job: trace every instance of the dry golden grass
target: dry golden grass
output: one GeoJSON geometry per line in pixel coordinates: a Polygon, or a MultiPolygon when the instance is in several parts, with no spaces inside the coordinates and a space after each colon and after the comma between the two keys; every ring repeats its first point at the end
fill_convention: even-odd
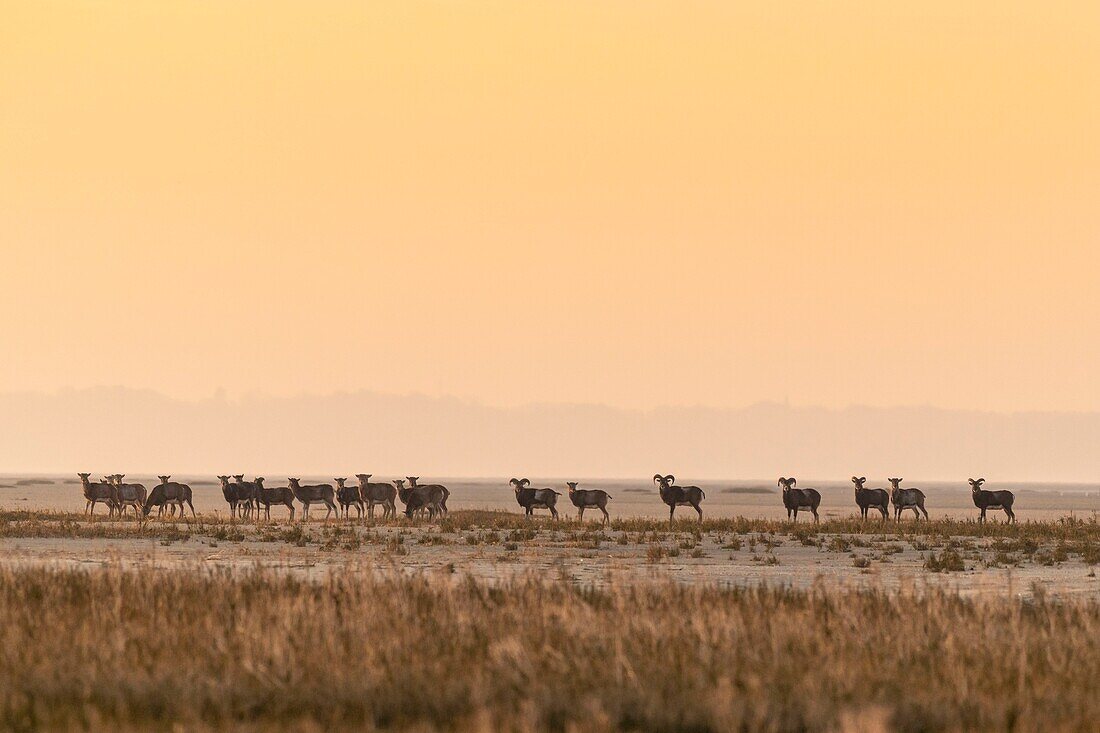
{"type": "Polygon", "coordinates": [[[455,511],[438,523],[400,518],[382,522],[333,520],[288,523],[284,517],[272,522],[239,522],[219,514],[205,514],[183,520],[153,518],[145,521],[49,511],[0,511],[0,539],[38,538],[77,539],[151,539],[166,544],[187,540],[280,542],[299,546],[316,545],[329,550],[355,550],[364,545],[387,545],[408,539],[417,544],[451,544],[490,545],[504,543],[511,549],[527,544],[550,544],[594,550],[605,544],[669,544],[692,553],[705,536],[725,549],[741,547],[743,537],[749,544],[781,545],[785,540],[846,554],[854,547],[875,547],[902,541],[923,552],[937,549],[966,550],[987,565],[1012,565],[1023,560],[1052,564],[1074,557],[1089,565],[1100,564],[1100,521],[1065,518],[1054,521],[1028,521],[1013,525],[941,519],[928,522],[866,522],[856,519],[832,519],[817,524],[741,518],[678,522],[672,530],[661,519],[618,519],[605,528],[596,523],[526,519],[515,512],[455,511]],[[993,553],[987,557],[981,554],[983,547],[993,553]]]}
{"type": "MultiPolygon", "coordinates": [[[[668,521],[654,518],[615,519],[605,528],[611,532],[656,533],[790,534],[800,537],[841,534],[904,538],[925,536],[1028,539],[1043,541],[1100,541],[1100,522],[1094,517],[1086,519],[1067,517],[1051,521],[1022,521],[1016,525],[993,522],[981,524],[974,520],[937,519],[932,521],[863,521],[855,517],[827,520],[817,523],[737,517],[705,520],[702,524],[694,520],[678,520],[670,531],[668,521]]],[[[244,531],[261,526],[277,527],[288,525],[284,509],[273,511],[273,522],[234,521],[222,513],[200,513],[196,519],[176,520],[152,516],[145,522],[136,521],[129,513],[125,519],[110,518],[102,513],[90,516],[81,513],[50,511],[0,510],[0,536],[86,536],[95,537],[132,536],[162,531],[164,527],[183,528],[200,534],[214,527],[235,527],[244,531]]],[[[448,533],[474,529],[499,531],[512,530],[531,532],[551,530],[572,531],[579,529],[598,531],[604,528],[596,521],[581,523],[569,519],[555,522],[544,516],[531,520],[518,513],[486,510],[458,510],[436,523],[420,520],[408,520],[403,516],[390,520],[322,520],[315,517],[305,526],[437,527],[448,533]]]]}
{"type": "Polygon", "coordinates": [[[1100,603],[1077,601],[966,599],[943,592],[905,593],[721,589],[655,585],[593,591],[558,582],[527,581],[491,587],[453,576],[371,578],[368,574],[312,582],[269,571],[230,573],[194,569],[141,573],[110,567],[96,570],[2,569],[0,581],[0,728],[11,730],[145,728],[289,730],[293,729],[550,730],[826,731],[867,725],[896,730],[1092,730],[1100,714],[1100,603]]]}

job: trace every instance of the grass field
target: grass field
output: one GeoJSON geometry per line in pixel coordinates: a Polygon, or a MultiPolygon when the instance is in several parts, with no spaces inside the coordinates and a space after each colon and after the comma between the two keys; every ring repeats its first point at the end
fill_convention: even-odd
{"type": "Polygon", "coordinates": [[[142,574],[112,567],[90,570],[0,569],[0,728],[11,730],[146,728],[193,730],[389,729],[404,730],[679,730],[702,731],[755,730],[1093,730],[1100,713],[1100,603],[1052,602],[1039,593],[1032,600],[966,599],[939,591],[908,593],[719,589],[665,584],[594,591],[562,582],[527,580],[489,587],[458,576],[372,578],[331,575],[315,583],[260,570],[231,574],[193,568],[142,574]]]}
{"type": "Polygon", "coordinates": [[[616,520],[610,526],[474,510],[453,512],[441,522],[245,522],[210,513],[188,521],[118,519],[50,511],[0,511],[0,730],[419,730],[600,731],[623,730],[756,731],[1091,730],[1100,708],[1094,682],[1100,675],[1100,521],[1067,518],[1011,525],[942,519],[930,522],[824,521],[819,524],[736,518],[704,521],[616,520]]]}

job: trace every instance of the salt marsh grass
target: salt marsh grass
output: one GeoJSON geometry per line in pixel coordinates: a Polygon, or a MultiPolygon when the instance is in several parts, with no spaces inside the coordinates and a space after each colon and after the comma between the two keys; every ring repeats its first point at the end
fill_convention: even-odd
{"type": "Polygon", "coordinates": [[[522,580],[489,587],[460,576],[326,577],[315,582],[262,570],[232,573],[197,568],[138,572],[112,566],[89,570],[0,568],[0,728],[11,730],[141,728],[202,730],[387,729],[404,730],[554,730],[829,731],[870,724],[886,730],[1091,730],[1100,713],[1094,682],[1100,672],[1100,605],[1092,601],[1053,602],[1040,593],[1027,602],[1002,598],[965,599],[945,591],[903,592],[721,588],[664,584],[592,590],[557,581],[522,580]]]}

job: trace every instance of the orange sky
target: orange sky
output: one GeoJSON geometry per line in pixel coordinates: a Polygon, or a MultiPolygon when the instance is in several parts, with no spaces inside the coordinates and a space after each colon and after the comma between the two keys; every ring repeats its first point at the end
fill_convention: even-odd
{"type": "Polygon", "coordinates": [[[1100,5],[1094,2],[436,2],[147,2],[0,0],[0,342],[0,391],[44,390],[105,384],[150,388],[175,396],[370,390],[457,395],[504,406],[535,401],[734,406],[765,399],[824,405],[918,403],[993,410],[1100,409],[1100,290],[1095,286],[1100,212],[1100,5]]]}

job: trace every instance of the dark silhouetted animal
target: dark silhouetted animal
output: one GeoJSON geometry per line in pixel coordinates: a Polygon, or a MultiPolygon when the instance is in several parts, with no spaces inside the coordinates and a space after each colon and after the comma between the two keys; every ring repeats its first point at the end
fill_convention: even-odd
{"type": "Polygon", "coordinates": [[[867,489],[863,487],[867,477],[853,477],[851,479],[855,486],[855,501],[860,509],[862,518],[866,520],[868,516],[868,511],[873,508],[881,513],[883,521],[887,520],[889,507],[889,493],[883,488],[867,489]]]}
{"type": "Polygon", "coordinates": [[[126,506],[134,508],[135,518],[140,518],[142,508],[147,497],[147,488],[141,483],[124,483],[125,474],[117,474],[105,478],[112,484],[115,507],[121,517],[126,506]]]}
{"type": "Polygon", "coordinates": [[[612,498],[606,491],[597,489],[577,489],[577,482],[567,482],[570,501],[579,509],[578,520],[583,522],[583,514],[586,508],[594,507],[600,509],[603,514],[603,524],[610,523],[610,518],[606,508],[608,501],[612,498]]]}
{"type": "Polygon", "coordinates": [[[175,504],[179,506],[182,517],[185,504],[190,507],[193,517],[196,516],[192,501],[193,493],[191,487],[185,484],[170,481],[171,475],[158,476],[161,483],[154,487],[150,493],[144,505],[143,510],[144,515],[148,516],[153,506],[163,507],[169,504],[175,504]]]}
{"type": "Polygon", "coordinates": [[[438,484],[418,485],[419,477],[411,476],[406,476],[411,488],[429,488],[433,490],[432,495],[441,495],[441,499],[438,503],[438,509],[444,514],[448,513],[446,502],[449,497],[449,491],[445,486],[438,484]]]}
{"type": "Polygon", "coordinates": [[[800,508],[807,508],[812,512],[815,522],[819,521],[818,508],[821,501],[820,493],[815,489],[811,488],[801,489],[795,488],[798,481],[793,477],[789,478],[782,477],[778,478],[778,486],[782,487],[782,495],[784,506],[786,507],[789,520],[797,521],[797,515],[800,508]]]}
{"type": "Polygon", "coordinates": [[[983,477],[978,479],[968,479],[972,489],[972,497],[975,504],[980,510],[980,516],[979,521],[984,523],[987,509],[997,510],[1002,508],[1007,517],[1006,522],[1015,523],[1015,516],[1013,511],[1014,495],[1011,491],[1005,490],[991,491],[982,489],[981,485],[986,481],[983,477]]]}
{"type": "Polygon", "coordinates": [[[293,491],[288,487],[276,487],[268,488],[263,486],[264,477],[257,477],[254,481],[257,487],[257,520],[260,505],[264,507],[266,520],[270,522],[270,509],[273,504],[280,504],[285,506],[289,509],[290,515],[288,522],[293,522],[295,512],[293,491]]]}
{"type": "Polygon", "coordinates": [[[240,488],[237,483],[232,483],[229,476],[218,475],[221,486],[223,496],[230,508],[231,513],[230,515],[231,519],[236,519],[239,513],[240,495],[240,488]]]}
{"type": "Polygon", "coordinates": [[[245,481],[243,474],[233,476],[235,484],[238,489],[238,508],[246,519],[251,516],[254,508],[258,510],[256,498],[257,488],[255,482],[245,481]]]}
{"type": "MultiPolygon", "coordinates": [[[[406,507],[405,514],[410,519],[417,513],[426,511],[430,520],[443,515],[442,503],[446,498],[441,486],[437,485],[424,485],[422,486],[411,486],[407,489],[403,499],[406,507]]],[[[399,487],[399,493],[403,487],[399,487]]]]}
{"type": "Polygon", "coordinates": [[[109,508],[109,514],[113,514],[113,491],[111,486],[107,481],[95,482],[89,482],[90,473],[78,473],[82,484],[83,494],[86,499],[86,514],[94,514],[94,508],[97,503],[102,502],[109,508]]]}
{"type": "Polygon", "coordinates": [[[371,474],[356,474],[359,484],[360,500],[366,504],[369,519],[374,519],[374,508],[376,504],[381,505],[383,509],[383,519],[396,516],[395,500],[397,496],[396,487],[390,483],[378,482],[370,482],[371,474]]]}
{"type": "Polygon", "coordinates": [[[655,474],[653,480],[658,485],[660,497],[664,503],[670,507],[670,527],[673,523],[674,510],[678,506],[692,506],[697,512],[701,523],[703,514],[700,504],[705,497],[703,490],[696,486],[675,486],[675,476],[655,474]]]}
{"type": "Polygon", "coordinates": [[[346,519],[350,514],[350,509],[353,505],[357,510],[357,516],[361,519],[363,515],[364,505],[358,487],[352,486],[345,486],[347,478],[333,478],[337,485],[335,493],[337,501],[340,505],[346,519]]]}
{"type": "Polygon", "coordinates": [[[926,519],[930,519],[924,506],[925,496],[919,488],[909,488],[903,489],[899,487],[903,478],[889,478],[888,480],[891,484],[890,498],[893,505],[896,521],[900,522],[900,516],[905,509],[912,509],[917,519],[923,514],[926,519]]]}
{"type": "Polygon", "coordinates": [[[530,479],[524,478],[520,479],[512,478],[509,483],[513,486],[517,502],[525,511],[525,516],[532,517],[535,508],[548,508],[554,520],[558,518],[558,513],[556,509],[556,502],[561,493],[549,488],[530,488],[530,479]]]}
{"type": "Polygon", "coordinates": [[[303,522],[308,521],[308,516],[310,505],[316,503],[324,503],[328,509],[325,519],[327,520],[335,512],[339,517],[339,512],[334,501],[335,491],[331,484],[301,485],[299,478],[289,478],[288,482],[295,499],[303,505],[303,522]]]}

